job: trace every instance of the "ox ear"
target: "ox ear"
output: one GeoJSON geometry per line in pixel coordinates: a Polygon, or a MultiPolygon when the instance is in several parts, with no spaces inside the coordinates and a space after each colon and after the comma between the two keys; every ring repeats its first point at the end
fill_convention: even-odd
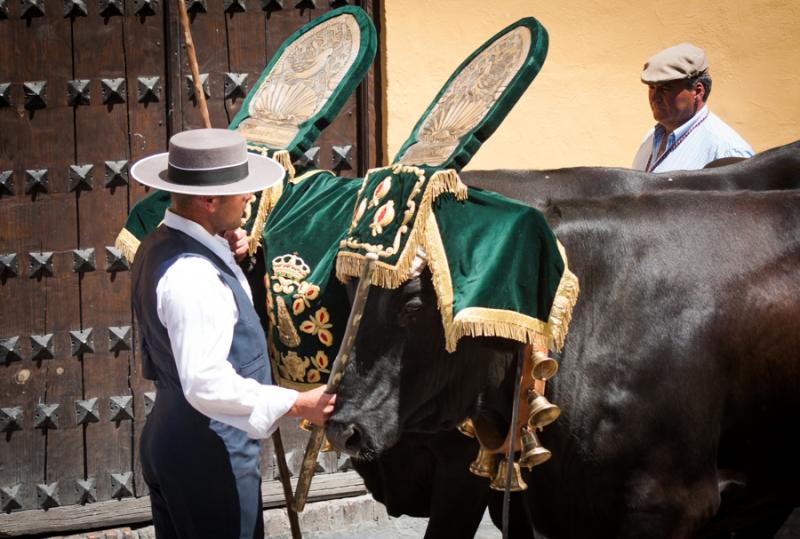
{"type": "Polygon", "coordinates": [[[555,228],[559,224],[562,217],[562,213],[561,208],[557,205],[552,203],[548,200],[542,211],[551,228],[555,228]]]}

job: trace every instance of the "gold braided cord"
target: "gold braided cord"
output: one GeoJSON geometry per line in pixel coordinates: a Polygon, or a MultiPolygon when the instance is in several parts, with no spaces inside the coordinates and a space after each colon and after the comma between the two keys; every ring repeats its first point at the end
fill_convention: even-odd
{"type": "Polygon", "coordinates": [[[284,149],[283,150],[279,150],[272,154],[272,158],[276,161],[283,167],[287,174],[287,179],[290,180],[295,177],[296,172],[292,162],[290,152],[284,149]]]}
{"type": "Polygon", "coordinates": [[[125,228],[122,228],[115,240],[114,247],[119,249],[126,259],[132,262],[134,260],[135,254],[140,244],[140,240],[125,228]]]}
{"type": "MultiPolygon", "coordinates": [[[[261,194],[259,205],[256,215],[248,240],[248,252],[251,256],[256,252],[261,241],[262,232],[267,218],[270,212],[274,207],[283,192],[283,182],[281,181],[263,190],[261,194]]],[[[294,178],[295,173],[295,169],[291,161],[291,154],[286,150],[278,150],[271,157],[282,166],[286,172],[287,180],[290,181],[294,178]]],[[[248,145],[248,150],[254,150],[267,157],[267,149],[252,145],[248,145]]],[[[251,202],[247,207],[245,217],[242,222],[249,220],[251,202]]]]}
{"type": "Polygon", "coordinates": [[[309,178],[317,175],[318,174],[326,172],[335,175],[334,172],[326,169],[313,169],[306,172],[298,177],[290,179],[289,182],[294,185],[298,184],[309,178]]]}

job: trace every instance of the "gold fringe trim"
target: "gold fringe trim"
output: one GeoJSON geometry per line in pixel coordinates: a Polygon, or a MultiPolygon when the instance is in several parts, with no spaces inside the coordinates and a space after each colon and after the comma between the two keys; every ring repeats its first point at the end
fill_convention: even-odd
{"type": "Polygon", "coordinates": [[[131,262],[134,260],[135,254],[141,242],[138,238],[125,228],[122,228],[115,240],[114,247],[120,250],[127,260],[131,262]]]}
{"type": "Polygon", "coordinates": [[[560,352],[564,344],[572,317],[573,310],[578,298],[580,291],[579,281],[576,275],[569,270],[567,256],[563,246],[557,239],[557,245],[564,264],[564,271],[558,286],[551,310],[548,317],[548,332],[551,338],[550,349],[560,352]]]}
{"type": "Polygon", "coordinates": [[[467,199],[468,195],[468,187],[461,181],[457,172],[452,169],[436,171],[430,178],[430,187],[432,194],[434,200],[444,193],[450,193],[454,195],[457,200],[462,201],[467,199]]]}
{"type": "Polygon", "coordinates": [[[544,348],[549,345],[550,338],[547,324],[535,318],[512,311],[498,309],[471,307],[462,310],[455,317],[454,323],[450,329],[446,340],[456,344],[460,338],[465,336],[474,337],[484,336],[505,338],[544,348]]]}
{"type": "MultiPolygon", "coordinates": [[[[428,223],[432,214],[432,203],[435,197],[429,183],[420,201],[413,228],[397,261],[393,266],[379,260],[375,263],[372,278],[372,284],[385,288],[396,289],[408,279],[418,246],[423,245],[428,223]]],[[[338,279],[344,283],[349,277],[358,277],[361,273],[361,269],[365,261],[365,256],[359,253],[345,252],[338,252],[336,266],[336,274],[338,279]]],[[[414,172],[410,170],[402,170],[402,172],[414,172]]]]}
{"type": "MultiPolygon", "coordinates": [[[[263,230],[267,217],[276,204],[283,192],[283,182],[279,181],[274,185],[263,190],[261,194],[259,205],[252,229],[248,238],[248,253],[252,256],[257,250],[260,244],[263,230]]],[[[287,181],[291,181],[294,177],[295,171],[290,154],[287,150],[279,150],[273,154],[272,158],[276,160],[285,170],[287,175],[287,181]]]]}
{"type": "Polygon", "coordinates": [[[271,157],[276,161],[283,167],[287,174],[287,179],[290,180],[295,177],[296,171],[293,165],[291,158],[290,152],[284,149],[275,152],[271,157]]]}
{"type": "Polygon", "coordinates": [[[445,335],[445,345],[448,352],[454,352],[461,337],[491,336],[511,339],[522,343],[531,344],[540,349],[549,349],[560,351],[563,347],[574,307],[579,293],[579,285],[577,277],[569,270],[566,254],[562,245],[558,242],[558,247],[565,265],[546,324],[541,320],[512,311],[473,307],[462,310],[454,318],[453,311],[454,295],[448,262],[435,216],[430,214],[424,245],[437,297],[437,306],[440,312],[445,335]]]}
{"type": "Polygon", "coordinates": [[[454,295],[448,261],[435,216],[430,214],[424,248],[426,253],[428,265],[431,271],[433,283],[437,298],[437,306],[441,316],[445,335],[445,345],[447,352],[454,353],[458,342],[452,340],[453,312],[454,295]]]}

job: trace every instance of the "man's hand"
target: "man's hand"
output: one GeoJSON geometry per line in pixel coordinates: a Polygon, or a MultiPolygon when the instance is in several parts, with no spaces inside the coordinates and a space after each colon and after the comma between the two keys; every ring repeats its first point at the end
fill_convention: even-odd
{"type": "Polygon", "coordinates": [[[248,242],[246,230],[240,228],[233,230],[229,230],[225,232],[223,237],[227,241],[232,252],[236,260],[240,262],[248,253],[248,242]]]}
{"type": "Polygon", "coordinates": [[[327,386],[323,385],[312,390],[299,393],[294,404],[286,415],[304,418],[317,425],[323,426],[333,412],[336,396],[337,395],[324,392],[327,386]]]}

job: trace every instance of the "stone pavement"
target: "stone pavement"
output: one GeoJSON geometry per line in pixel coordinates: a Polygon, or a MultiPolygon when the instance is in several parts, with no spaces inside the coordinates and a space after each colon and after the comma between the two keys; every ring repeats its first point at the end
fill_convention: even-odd
{"type": "MultiPolygon", "coordinates": [[[[419,538],[423,537],[428,519],[403,516],[398,518],[388,516],[383,505],[374,501],[370,494],[360,496],[309,503],[300,515],[300,525],[304,539],[390,539],[419,538]]],[[[62,536],[54,536],[47,539],[156,539],[152,525],[138,528],[127,527],[62,536]]],[[[287,515],[284,508],[268,509],[264,513],[266,537],[270,539],[291,539],[291,532],[287,515]]],[[[499,539],[501,534],[490,521],[487,512],[474,538],[478,539],[499,539]]]]}

